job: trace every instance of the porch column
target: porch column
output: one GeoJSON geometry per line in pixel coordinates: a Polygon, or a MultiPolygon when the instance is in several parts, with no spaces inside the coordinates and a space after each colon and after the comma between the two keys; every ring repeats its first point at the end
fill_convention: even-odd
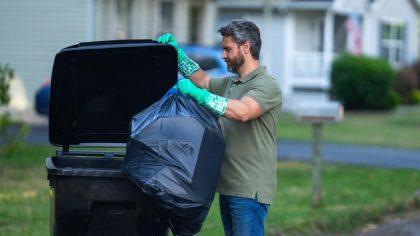
{"type": "Polygon", "coordinates": [[[190,14],[189,15],[190,4],[188,0],[181,0],[177,1],[174,1],[175,6],[174,7],[174,17],[176,17],[176,21],[174,18],[174,34],[176,37],[178,42],[183,43],[184,43],[188,42],[190,14]]]}
{"type": "Polygon", "coordinates": [[[203,13],[200,20],[201,23],[198,30],[199,30],[198,41],[202,44],[212,46],[215,44],[215,39],[214,35],[216,34],[215,24],[217,20],[217,11],[216,4],[214,0],[208,0],[204,1],[204,6],[200,9],[202,9],[203,13]]]}
{"type": "Polygon", "coordinates": [[[87,20],[86,29],[86,41],[93,41],[95,38],[95,33],[94,29],[95,23],[95,0],[88,0],[87,3],[87,9],[86,22],[87,20]]]}
{"type": "Polygon", "coordinates": [[[285,94],[290,94],[294,91],[292,91],[293,83],[294,57],[296,52],[295,47],[295,15],[294,13],[289,11],[286,16],[285,19],[285,30],[284,34],[285,38],[285,48],[284,46],[285,56],[284,72],[283,76],[284,80],[282,89],[285,94]]]}
{"type": "Polygon", "coordinates": [[[272,51],[273,51],[271,47],[272,43],[272,33],[271,35],[272,30],[272,26],[271,22],[273,21],[272,6],[272,0],[266,0],[264,1],[263,20],[263,35],[261,35],[263,39],[263,45],[264,51],[263,55],[264,59],[263,64],[265,64],[269,70],[272,68],[272,51]],[[264,44],[266,45],[264,48],[264,44]]]}
{"type": "Polygon", "coordinates": [[[324,32],[323,39],[324,37],[323,46],[323,57],[322,70],[324,74],[326,82],[327,87],[331,86],[330,85],[330,80],[329,71],[330,71],[333,54],[333,40],[334,34],[333,30],[334,20],[334,13],[330,10],[329,9],[326,13],[324,20],[324,32]]]}
{"type": "Polygon", "coordinates": [[[368,55],[371,56],[379,55],[379,48],[377,44],[378,40],[371,40],[378,38],[378,20],[376,15],[371,11],[367,11],[363,13],[362,30],[362,54],[368,55]]]}
{"type": "Polygon", "coordinates": [[[151,5],[148,0],[134,0],[133,3],[132,27],[131,32],[132,30],[132,38],[150,38],[154,37],[153,32],[149,29],[153,26],[152,24],[153,20],[151,17],[151,13],[150,13],[153,9],[151,5]]]}
{"type": "Polygon", "coordinates": [[[150,8],[151,15],[150,16],[152,20],[150,25],[149,27],[152,39],[153,38],[155,38],[164,32],[161,32],[161,16],[160,1],[152,1],[150,2],[149,2],[151,10],[150,8]]]}

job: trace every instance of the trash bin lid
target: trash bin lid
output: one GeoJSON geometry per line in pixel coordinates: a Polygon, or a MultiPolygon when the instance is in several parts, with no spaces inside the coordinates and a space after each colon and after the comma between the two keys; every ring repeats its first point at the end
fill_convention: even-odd
{"type": "Polygon", "coordinates": [[[59,146],[64,145],[77,145],[85,143],[126,143],[130,130],[130,122],[132,117],[158,100],[177,82],[177,52],[172,46],[159,44],[151,40],[118,40],[86,43],[82,43],[65,48],[58,52],[55,57],[51,81],[49,123],[49,140],[51,144],[59,146]]]}

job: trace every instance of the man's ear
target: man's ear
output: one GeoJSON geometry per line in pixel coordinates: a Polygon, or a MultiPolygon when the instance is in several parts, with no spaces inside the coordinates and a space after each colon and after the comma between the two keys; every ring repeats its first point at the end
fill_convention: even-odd
{"type": "Polygon", "coordinates": [[[242,44],[242,45],[244,52],[245,53],[249,54],[251,49],[251,46],[249,41],[247,41],[242,44]]]}

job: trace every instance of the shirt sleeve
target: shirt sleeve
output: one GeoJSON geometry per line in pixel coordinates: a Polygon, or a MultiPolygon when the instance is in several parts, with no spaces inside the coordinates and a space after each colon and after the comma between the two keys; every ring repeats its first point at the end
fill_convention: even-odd
{"type": "Polygon", "coordinates": [[[225,96],[225,93],[227,89],[230,78],[228,76],[227,78],[217,79],[212,78],[209,82],[209,91],[214,94],[221,96],[225,96]]]}
{"type": "Polygon", "coordinates": [[[243,95],[253,98],[259,105],[261,109],[262,113],[264,113],[277,106],[282,103],[282,94],[277,82],[272,78],[267,78],[263,80],[260,80],[254,84],[253,88],[252,88],[246,93],[243,95]]]}

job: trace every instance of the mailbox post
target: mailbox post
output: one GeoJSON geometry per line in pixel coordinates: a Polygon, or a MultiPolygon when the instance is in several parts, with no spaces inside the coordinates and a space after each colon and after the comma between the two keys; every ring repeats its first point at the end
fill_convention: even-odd
{"type": "Polygon", "coordinates": [[[322,161],[321,152],[322,130],[322,125],[325,123],[333,123],[340,122],[343,118],[344,114],[344,110],[342,105],[338,102],[334,102],[328,101],[329,102],[315,103],[302,103],[298,105],[295,111],[296,116],[298,121],[312,124],[312,206],[316,207],[320,205],[322,201],[321,172],[321,167],[322,161]]]}

